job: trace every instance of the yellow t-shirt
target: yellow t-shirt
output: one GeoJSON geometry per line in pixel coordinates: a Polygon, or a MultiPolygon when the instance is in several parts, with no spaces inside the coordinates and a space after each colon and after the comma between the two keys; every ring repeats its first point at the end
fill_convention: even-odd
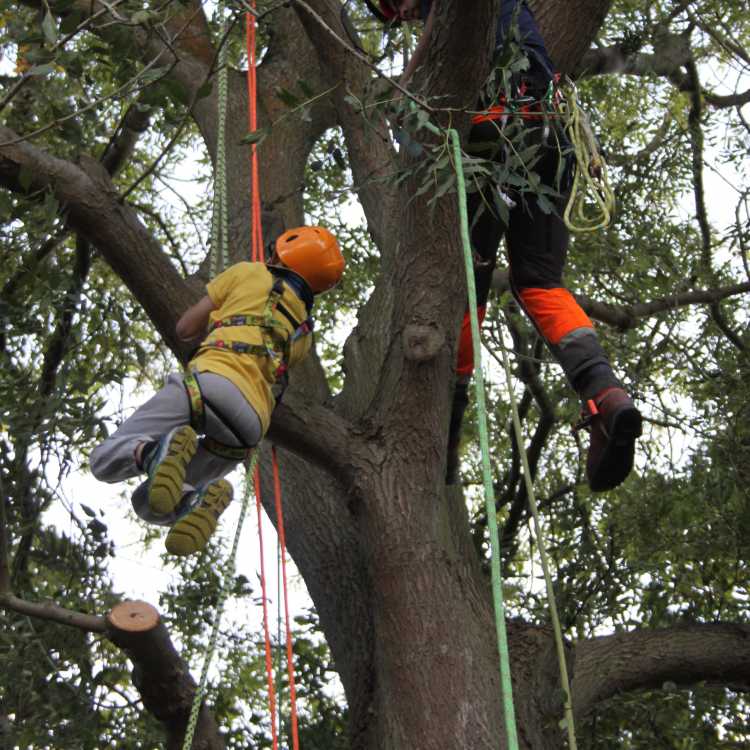
{"type": "MultiPolygon", "coordinates": [[[[199,372],[211,372],[227,378],[239,389],[259,415],[264,435],[269,426],[274,403],[271,387],[274,383],[279,360],[253,353],[238,353],[229,349],[203,348],[191,362],[191,367],[199,372]]],[[[234,316],[251,315],[262,316],[274,283],[275,278],[263,263],[242,262],[232,266],[208,283],[207,292],[216,308],[209,316],[209,325],[234,316]]],[[[246,343],[264,346],[262,330],[255,326],[223,326],[211,332],[202,342],[202,346],[209,346],[217,341],[246,343]]],[[[301,323],[308,318],[305,304],[285,282],[280,302],[293,318],[301,323]]],[[[291,343],[287,365],[291,367],[305,357],[311,348],[311,335],[302,335],[291,343]]],[[[276,310],[273,318],[282,323],[288,337],[294,333],[294,327],[285,315],[276,310]]]]}

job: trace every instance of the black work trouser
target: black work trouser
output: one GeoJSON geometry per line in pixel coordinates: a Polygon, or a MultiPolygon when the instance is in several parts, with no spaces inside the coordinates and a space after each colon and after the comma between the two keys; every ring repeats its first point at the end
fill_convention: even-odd
{"type": "MultiPolygon", "coordinates": [[[[555,209],[545,213],[536,194],[507,190],[508,216],[505,221],[496,206],[494,193],[501,189],[495,184],[487,184],[467,196],[472,245],[475,255],[475,280],[480,316],[484,315],[500,243],[504,236],[507,241],[510,280],[514,295],[547,343],[575,390],[583,391],[586,398],[593,396],[588,390],[618,384],[590,320],[563,283],[563,274],[569,243],[569,233],[561,216],[568,198],[567,185],[557,185],[559,175],[565,177],[566,169],[560,169],[562,159],[572,158],[563,154],[554,134],[540,118],[523,122],[523,145],[513,141],[517,152],[529,145],[538,144],[538,158],[532,168],[539,176],[542,184],[562,193],[559,198],[549,200],[555,209]],[[596,382],[588,383],[587,374],[593,367],[597,373],[596,382]]],[[[501,162],[505,159],[506,140],[501,135],[499,120],[476,123],[470,133],[468,149],[471,154],[501,162]]],[[[467,312],[459,344],[457,373],[462,377],[471,374],[474,365],[467,312]]]]}

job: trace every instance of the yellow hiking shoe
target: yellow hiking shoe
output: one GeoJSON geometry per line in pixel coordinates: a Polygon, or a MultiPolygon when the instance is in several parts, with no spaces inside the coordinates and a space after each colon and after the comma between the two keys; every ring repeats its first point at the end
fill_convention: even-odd
{"type": "Polygon", "coordinates": [[[158,444],[144,462],[144,467],[148,474],[147,487],[148,505],[153,513],[163,515],[171,513],[179,504],[183,495],[183,484],[187,467],[197,448],[197,435],[190,425],[183,425],[172,430],[161,438],[158,444]]]}
{"type": "Polygon", "coordinates": [[[190,512],[178,520],[172,527],[165,540],[165,545],[168,552],[175,555],[185,556],[201,551],[206,545],[209,539],[216,529],[219,517],[229,505],[233,497],[233,487],[226,479],[220,479],[209,483],[198,490],[197,506],[190,512]]]}

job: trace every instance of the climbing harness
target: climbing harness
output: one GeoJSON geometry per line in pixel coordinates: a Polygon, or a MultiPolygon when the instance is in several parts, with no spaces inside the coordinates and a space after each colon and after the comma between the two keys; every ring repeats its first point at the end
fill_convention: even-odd
{"type": "Polygon", "coordinates": [[[261,331],[263,345],[217,339],[202,343],[199,348],[199,352],[205,349],[219,349],[230,350],[238,354],[250,354],[256,356],[269,358],[277,363],[274,376],[278,381],[287,370],[291,344],[303,336],[308,335],[314,330],[311,318],[301,322],[296,320],[281,302],[284,289],[284,281],[277,277],[274,281],[262,315],[238,315],[216,321],[211,324],[208,330],[209,335],[219,329],[242,326],[252,327],[261,331]],[[283,322],[274,317],[277,311],[289,321],[293,328],[291,335],[283,322]]]}
{"type": "MultiPolygon", "coordinates": [[[[237,315],[215,321],[209,326],[208,333],[232,327],[250,327],[260,330],[263,344],[256,344],[218,339],[202,343],[197,350],[197,355],[207,349],[229,350],[238,355],[250,355],[270,360],[276,363],[273,375],[278,387],[275,400],[279,401],[285,387],[291,345],[301,337],[310,334],[313,329],[313,321],[309,318],[302,322],[297,321],[281,302],[284,290],[284,282],[280,277],[275,279],[262,315],[237,315]],[[290,334],[285,324],[274,316],[276,312],[284,316],[294,329],[290,334]]],[[[251,447],[238,447],[225,444],[205,434],[206,420],[206,401],[203,395],[195,372],[189,372],[182,378],[190,406],[190,424],[197,432],[204,435],[200,443],[211,453],[230,460],[243,461],[249,458],[251,447]]],[[[209,405],[212,411],[237,440],[240,446],[244,446],[244,439],[239,435],[229,419],[224,418],[217,406],[209,405]]]]}

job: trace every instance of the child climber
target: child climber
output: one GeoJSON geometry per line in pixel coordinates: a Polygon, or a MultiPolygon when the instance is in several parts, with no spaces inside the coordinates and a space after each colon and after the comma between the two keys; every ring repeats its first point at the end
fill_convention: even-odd
{"type": "Polygon", "coordinates": [[[271,388],[285,377],[286,370],[301,361],[311,349],[312,322],[310,316],[314,296],[337,285],[345,265],[337,240],[328,230],[318,227],[302,227],[285,232],[276,240],[274,253],[267,263],[242,262],[232,266],[208,283],[206,295],[181,316],[175,330],[182,341],[200,341],[185,377],[172,373],[165,386],[92,452],[90,462],[93,475],[101,481],[118,482],[145,472],[147,478],[133,493],[133,505],[139,516],[152,523],[171,526],[165,544],[170,554],[187,555],[202,550],[217,527],[218,518],[232,500],[232,485],[222,478],[244,459],[268,430],[275,402],[271,388]]]}
{"type": "MultiPolygon", "coordinates": [[[[467,149],[471,154],[503,162],[506,146],[504,101],[521,97],[530,109],[520,117],[525,145],[537,145],[535,171],[545,186],[562,195],[554,213],[543,209],[533,194],[517,194],[504,186],[490,185],[468,196],[472,245],[476,257],[475,276],[480,322],[484,315],[500,240],[506,237],[511,285],[515,297],[546,342],[584,405],[582,426],[588,427],[591,436],[585,472],[592,491],[605,491],[622,483],[633,466],[635,439],[641,435],[641,415],[615,375],[596,334],[593,324],[563,284],[562,276],[569,243],[568,231],[560,216],[567,200],[569,187],[559,182],[570,172],[568,158],[553,137],[548,137],[546,119],[539,108],[555,76],[554,68],[529,5],[523,0],[503,0],[496,26],[495,45],[497,54],[503,50],[515,26],[529,65],[495,101],[480,103],[486,111],[474,118],[467,149]],[[508,220],[502,219],[491,196],[500,188],[508,198],[508,220]]],[[[447,452],[447,483],[455,483],[458,473],[458,451],[462,420],[468,401],[468,383],[474,367],[468,311],[466,312],[458,345],[458,357],[447,452]]],[[[392,24],[415,20],[425,20],[425,28],[403,76],[403,84],[425,60],[435,18],[434,0],[365,0],[369,8],[383,23],[392,24]]]]}

